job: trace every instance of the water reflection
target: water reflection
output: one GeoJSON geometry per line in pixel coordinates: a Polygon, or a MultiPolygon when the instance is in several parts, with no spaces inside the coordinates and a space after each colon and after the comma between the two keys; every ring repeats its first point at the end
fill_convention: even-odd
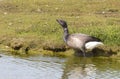
{"type": "Polygon", "coordinates": [[[63,73],[63,67],[64,59],[54,58],[56,57],[34,57],[22,59],[17,57],[8,56],[4,55],[2,55],[2,58],[0,60],[0,70],[2,73],[0,75],[0,79],[61,79],[61,77],[63,73]]]}
{"type": "Polygon", "coordinates": [[[0,54],[0,56],[3,56],[0,59],[0,70],[2,73],[0,75],[0,79],[120,79],[120,60],[118,60],[107,58],[109,59],[104,58],[100,58],[78,57],[61,58],[55,57],[45,57],[39,56],[35,57],[23,58],[16,57],[3,55],[0,54]]]}
{"type": "Polygon", "coordinates": [[[120,70],[119,66],[120,68],[120,63],[116,60],[112,59],[96,58],[81,58],[74,57],[70,58],[66,63],[66,66],[64,70],[64,73],[62,77],[64,79],[120,79],[120,72],[119,74],[120,70]]]}
{"type": "Polygon", "coordinates": [[[85,65],[82,67],[77,67],[71,70],[67,75],[68,75],[68,79],[88,79],[95,78],[96,72],[96,68],[91,65],[85,65]]]}

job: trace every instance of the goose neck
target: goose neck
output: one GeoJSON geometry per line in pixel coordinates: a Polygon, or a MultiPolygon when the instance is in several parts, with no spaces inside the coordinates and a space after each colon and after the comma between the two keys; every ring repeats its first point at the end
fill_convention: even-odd
{"type": "Polygon", "coordinates": [[[68,28],[64,28],[64,41],[66,41],[69,35],[69,33],[68,28]]]}
{"type": "Polygon", "coordinates": [[[64,28],[64,34],[65,36],[69,35],[69,33],[68,28],[64,28]]]}

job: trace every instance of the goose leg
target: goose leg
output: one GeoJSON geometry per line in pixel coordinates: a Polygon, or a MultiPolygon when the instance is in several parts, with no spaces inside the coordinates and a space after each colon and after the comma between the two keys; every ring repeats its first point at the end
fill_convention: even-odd
{"type": "Polygon", "coordinates": [[[79,57],[83,56],[83,52],[81,50],[75,49],[74,48],[75,53],[73,54],[76,56],[81,56],[79,57]]]}
{"type": "Polygon", "coordinates": [[[82,50],[83,56],[86,57],[85,52],[86,51],[82,50]]]}
{"type": "Polygon", "coordinates": [[[81,56],[86,57],[85,52],[84,50],[74,49],[75,53],[75,56],[81,56]]]}
{"type": "Polygon", "coordinates": [[[85,47],[82,47],[81,51],[82,51],[84,57],[86,57],[85,52],[85,47]]]}
{"type": "Polygon", "coordinates": [[[83,56],[86,57],[85,52],[83,52],[83,56]]]}

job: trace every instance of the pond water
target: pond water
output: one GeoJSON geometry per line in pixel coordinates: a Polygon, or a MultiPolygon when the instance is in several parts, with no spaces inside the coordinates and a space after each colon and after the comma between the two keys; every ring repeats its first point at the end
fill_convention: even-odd
{"type": "Polygon", "coordinates": [[[50,57],[46,57],[40,56],[24,58],[9,56],[1,54],[0,53],[1,58],[0,56],[0,79],[120,79],[120,60],[111,59],[91,57],[87,58],[88,57],[70,57],[66,58],[50,57]]]}

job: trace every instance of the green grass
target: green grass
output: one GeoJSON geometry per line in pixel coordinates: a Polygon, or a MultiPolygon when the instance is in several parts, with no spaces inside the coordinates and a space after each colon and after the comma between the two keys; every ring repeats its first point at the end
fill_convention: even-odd
{"type": "Polygon", "coordinates": [[[24,39],[26,44],[31,46],[32,49],[34,49],[38,50],[43,48],[44,47],[51,47],[53,48],[63,46],[65,45],[62,39],[62,29],[58,23],[57,24],[56,19],[63,19],[67,21],[69,26],[69,29],[71,33],[83,33],[95,36],[103,40],[104,44],[108,46],[115,46],[120,47],[120,30],[119,32],[120,26],[120,7],[119,9],[120,1],[118,0],[70,0],[72,1],[66,0],[51,0],[53,1],[47,0],[4,0],[0,2],[0,40],[1,38],[0,43],[5,45],[9,45],[10,41],[14,38],[22,38],[24,39]]]}

